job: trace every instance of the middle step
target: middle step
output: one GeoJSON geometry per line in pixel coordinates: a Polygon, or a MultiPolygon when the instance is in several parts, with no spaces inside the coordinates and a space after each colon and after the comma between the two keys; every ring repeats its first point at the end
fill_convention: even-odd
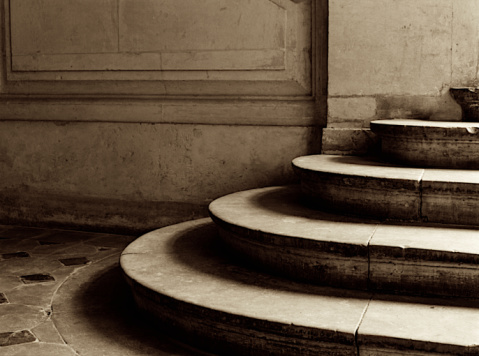
{"type": "Polygon", "coordinates": [[[221,197],[210,204],[210,215],[217,225],[222,239],[241,255],[275,273],[315,283],[348,288],[377,290],[410,294],[477,297],[479,290],[477,279],[479,268],[479,231],[472,229],[424,224],[409,225],[386,223],[331,214],[306,207],[301,200],[299,186],[284,186],[249,190],[221,197]]]}

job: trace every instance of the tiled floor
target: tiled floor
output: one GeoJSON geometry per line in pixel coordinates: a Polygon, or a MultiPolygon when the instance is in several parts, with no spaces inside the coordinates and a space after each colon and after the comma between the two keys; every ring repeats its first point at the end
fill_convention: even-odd
{"type": "Polygon", "coordinates": [[[204,355],[164,336],[155,325],[150,324],[139,315],[136,310],[118,264],[120,253],[135,237],[108,234],[8,226],[0,225],[0,355],[42,356],[99,355],[204,355]]]}

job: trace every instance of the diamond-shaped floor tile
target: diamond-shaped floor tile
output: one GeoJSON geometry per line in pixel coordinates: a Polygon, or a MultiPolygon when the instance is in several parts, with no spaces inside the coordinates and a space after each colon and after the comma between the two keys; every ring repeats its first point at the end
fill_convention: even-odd
{"type": "Polygon", "coordinates": [[[32,283],[39,283],[46,282],[55,281],[54,277],[49,274],[44,274],[38,273],[40,274],[35,274],[20,276],[21,280],[25,283],[27,284],[32,283]]]}

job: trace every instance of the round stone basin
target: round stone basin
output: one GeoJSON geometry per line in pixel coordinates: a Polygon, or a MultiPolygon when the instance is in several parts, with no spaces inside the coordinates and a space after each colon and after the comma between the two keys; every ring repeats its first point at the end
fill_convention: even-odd
{"type": "Polygon", "coordinates": [[[450,88],[451,95],[454,99],[461,107],[463,112],[462,119],[463,121],[472,122],[479,122],[479,88],[450,88]]]}

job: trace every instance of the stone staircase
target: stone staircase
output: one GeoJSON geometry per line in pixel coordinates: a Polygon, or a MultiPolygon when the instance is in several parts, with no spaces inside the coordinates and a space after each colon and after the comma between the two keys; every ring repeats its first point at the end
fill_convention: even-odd
{"type": "Polygon", "coordinates": [[[185,342],[215,354],[240,355],[479,355],[479,193],[479,172],[470,168],[478,168],[477,151],[479,123],[438,123],[414,120],[382,120],[371,123],[371,127],[382,139],[384,158],[374,158],[319,155],[295,158],[292,166],[300,178],[300,186],[271,187],[240,192],[219,198],[210,204],[210,219],[191,221],[153,231],[134,241],[121,255],[121,265],[139,308],[158,321],[159,327],[185,342]]]}

